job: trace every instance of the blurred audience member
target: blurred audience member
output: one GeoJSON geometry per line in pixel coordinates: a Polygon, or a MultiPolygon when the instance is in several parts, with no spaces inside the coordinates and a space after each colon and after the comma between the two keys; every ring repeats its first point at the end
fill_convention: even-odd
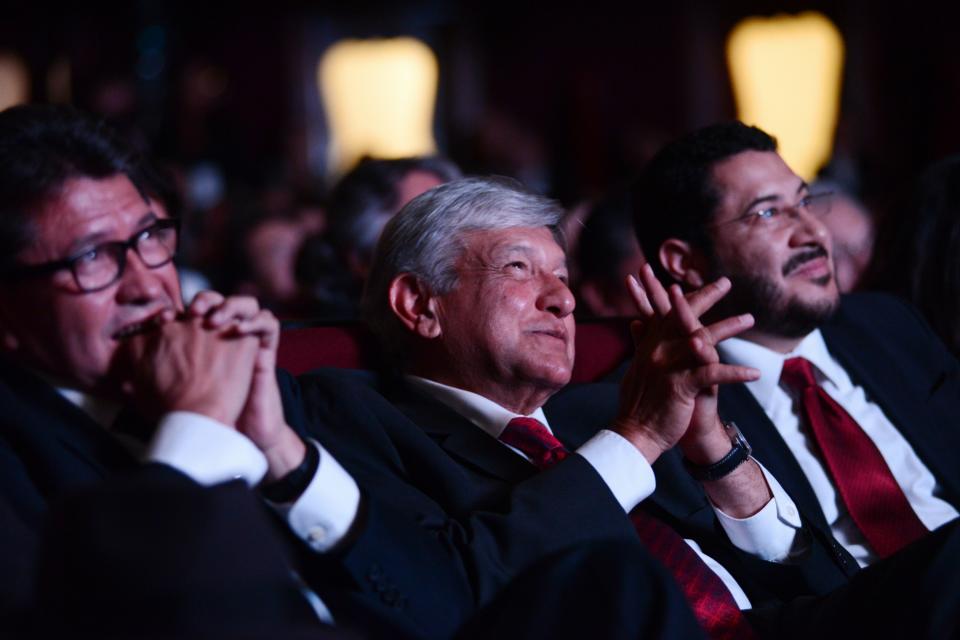
{"type": "Polygon", "coordinates": [[[588,315],[596,317],[627,316],[635,314],[636,306],[625,284],[626,275],[637,274],[645,261],[633,231],[632,214],[628,194],[618,193],[600,202],[591,209],[579,237],[578,254],[578,298],[588,315]]]}
{"type": "Polygon", "coordinates": [[[360,279],[366,279],[375,246],[385,224],[406,202],[433,187],[460,177],[460,171],[452,162],[438,157],[424,157],[387,160],[365,158],[339,181],[332,191],[329,202],[330,238],[349,270],[360,279]]]}
{"type": "Polygon", "coordinates": [[[832,236],[837,284],[841,293],[847,293],[857,290],[872,258],[875,238],[875,228],[873,215],[862,203],[836,183],[828,180],[819,180],[810,188],[815,192],[833,192],[830,213],[823,218],[823,222],[832,236]]]}
{"type": "Polygon", "coordinates": [[[329,229],[326,235],[316,235],[305,242],[296,266],[297,279],[311,302],[311,314],[340,320],[356,317],[359,299],[377,241],[386,222],[411,199],[435,186],[460,177],[460,169],[450,161],[439,157],[419,157],[388,160],[365,158],[339,181],[331,193],[328,207],[329,229]]]}
{"type": "Polygon", "coordinates": [[[954,155],[934,164],[920,178],[903,215],[892,217],[883,228],[878,245],[878,257],[870,280],[871,284],[902,296],[918,307],[947,346],[956,355],[960,355],[960,234],[960,155],[954,155]]]}
{"type": "Polygon", "coordinates": [[[235,214],[226,250],[228,258],[224,275],[230,282],[221,285],[233,292],[257,297],[262,305],[282,316],[300,315],[302,310],[302,297],[295,275],[295,264],[305,238],[321,231],[325,223],[323,212],[307,199],[294,199],[283,209],[272,206],[267,192],[267,200],[262,205],[243,213],[235,214]]]}

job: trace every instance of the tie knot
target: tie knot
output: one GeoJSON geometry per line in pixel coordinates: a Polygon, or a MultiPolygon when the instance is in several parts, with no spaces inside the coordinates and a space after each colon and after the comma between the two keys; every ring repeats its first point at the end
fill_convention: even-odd
{"type": "Polygon", "coordinates": [[[783,365],[781,376],[781,380],[789,387],[797,391],[801,391],[812,386],[817,386],[817,384],[812,365],[809,361],[801,357],[794,357],[786,360],[783,365]]]}
{"type": "Polygon", "coordinates": [[[537,468],[543,470],[562,460],[567,456],[568,452],[562,443],[539,421],[534,418],[524,417],[518,417],[511,420],[499,437],[501,441],[515,448],[525,454],[537,468]]]}

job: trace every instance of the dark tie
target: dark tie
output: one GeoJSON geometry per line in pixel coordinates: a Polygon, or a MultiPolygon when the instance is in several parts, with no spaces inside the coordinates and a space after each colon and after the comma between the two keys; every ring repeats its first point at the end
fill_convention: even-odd
{"type": "MultiPolygon", "coordinates": [[[[680,585],[698,621],[711,638],[727,640],[755,638],[754,634],[729,591],[718,577],[675,531],[638,509],[631,513],[631,519],[639,536],[650,552],[666,566],[680,585]]],[[[544,470],[566,458],[570,452],[544,425],[534,418],[520,417],[511,420],[498,439],[523,452],[539,470],[544,470]]]]}
{"type": "Polygon", "coordinates": [[[837,489],[853,520],[870,545],[881,558],[886,558],[911,542],[925,535],[928,531],[914,512],[875,444],[843,408],[817,384],[811,363],[800,357],[785,360],[781,377],[784,384],[798,393],[803,413],[818,445],[837,489]]]}

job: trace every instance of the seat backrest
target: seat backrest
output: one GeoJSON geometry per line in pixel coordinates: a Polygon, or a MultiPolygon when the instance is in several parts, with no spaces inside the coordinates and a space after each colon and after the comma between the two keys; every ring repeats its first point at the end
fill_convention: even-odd
{"type": "MultiPolygon", "coordinates": [[[[379,361],[379,347],[376,339],[366,327],[360,323],[336,324],[283,329],[278,354],[278,365],[296,375],[318,367],[363,368],[375,368],[379,361]]],[[[576,337],[576,360],[571,382],[589,382],[598,380],[611,372],[632,353],[628,320],[618,318],[578,322],[576,337]]]]}

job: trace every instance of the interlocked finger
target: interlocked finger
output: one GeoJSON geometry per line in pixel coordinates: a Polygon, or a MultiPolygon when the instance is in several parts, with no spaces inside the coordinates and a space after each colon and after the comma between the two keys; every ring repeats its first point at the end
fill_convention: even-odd
{"type": "Polygon", "coordinates": [[[760,375],[759,370],[749,367],[719,363],[715,362],[698,367],[691,372],[690,378],[692,383],[701,388],[706,388],[717,385],[743,383],[759,379],[760,375]]]}
{"type": "Polygon", "coordinates": [[[667,315],[671,309],[671,305],[669,297],[666,291],[653,272],[652,267],[647,263],[642,266],[640,270],[640,283],[645,291],[656,313],[662,317],[667,315]]]}
{"type": "Polygon", "coordinates": [[[686,300],[692,312],[696,317],[700,317],[709,310],[730,291],[731,285],[730,281],[726,277],[722,277],[717,280],[702,287],[690,293],[686,296],[686,300]]]}
{"type": "Polygon", "coordinates": [[[716,344],[728,338],[733,337],[752,327],[754,323],[754,318],[750,313],[723,319],[706,326],[704,330],[708,331],[714,342],[716,344]]]}
{"type": "Polygon", "coordinates": [[[628,290],[636,305],[639,312],[642,317],[648,318],[654,316],[654,310],[645,291],[633,274],[627,276],[626,281],[628,290]]]}

